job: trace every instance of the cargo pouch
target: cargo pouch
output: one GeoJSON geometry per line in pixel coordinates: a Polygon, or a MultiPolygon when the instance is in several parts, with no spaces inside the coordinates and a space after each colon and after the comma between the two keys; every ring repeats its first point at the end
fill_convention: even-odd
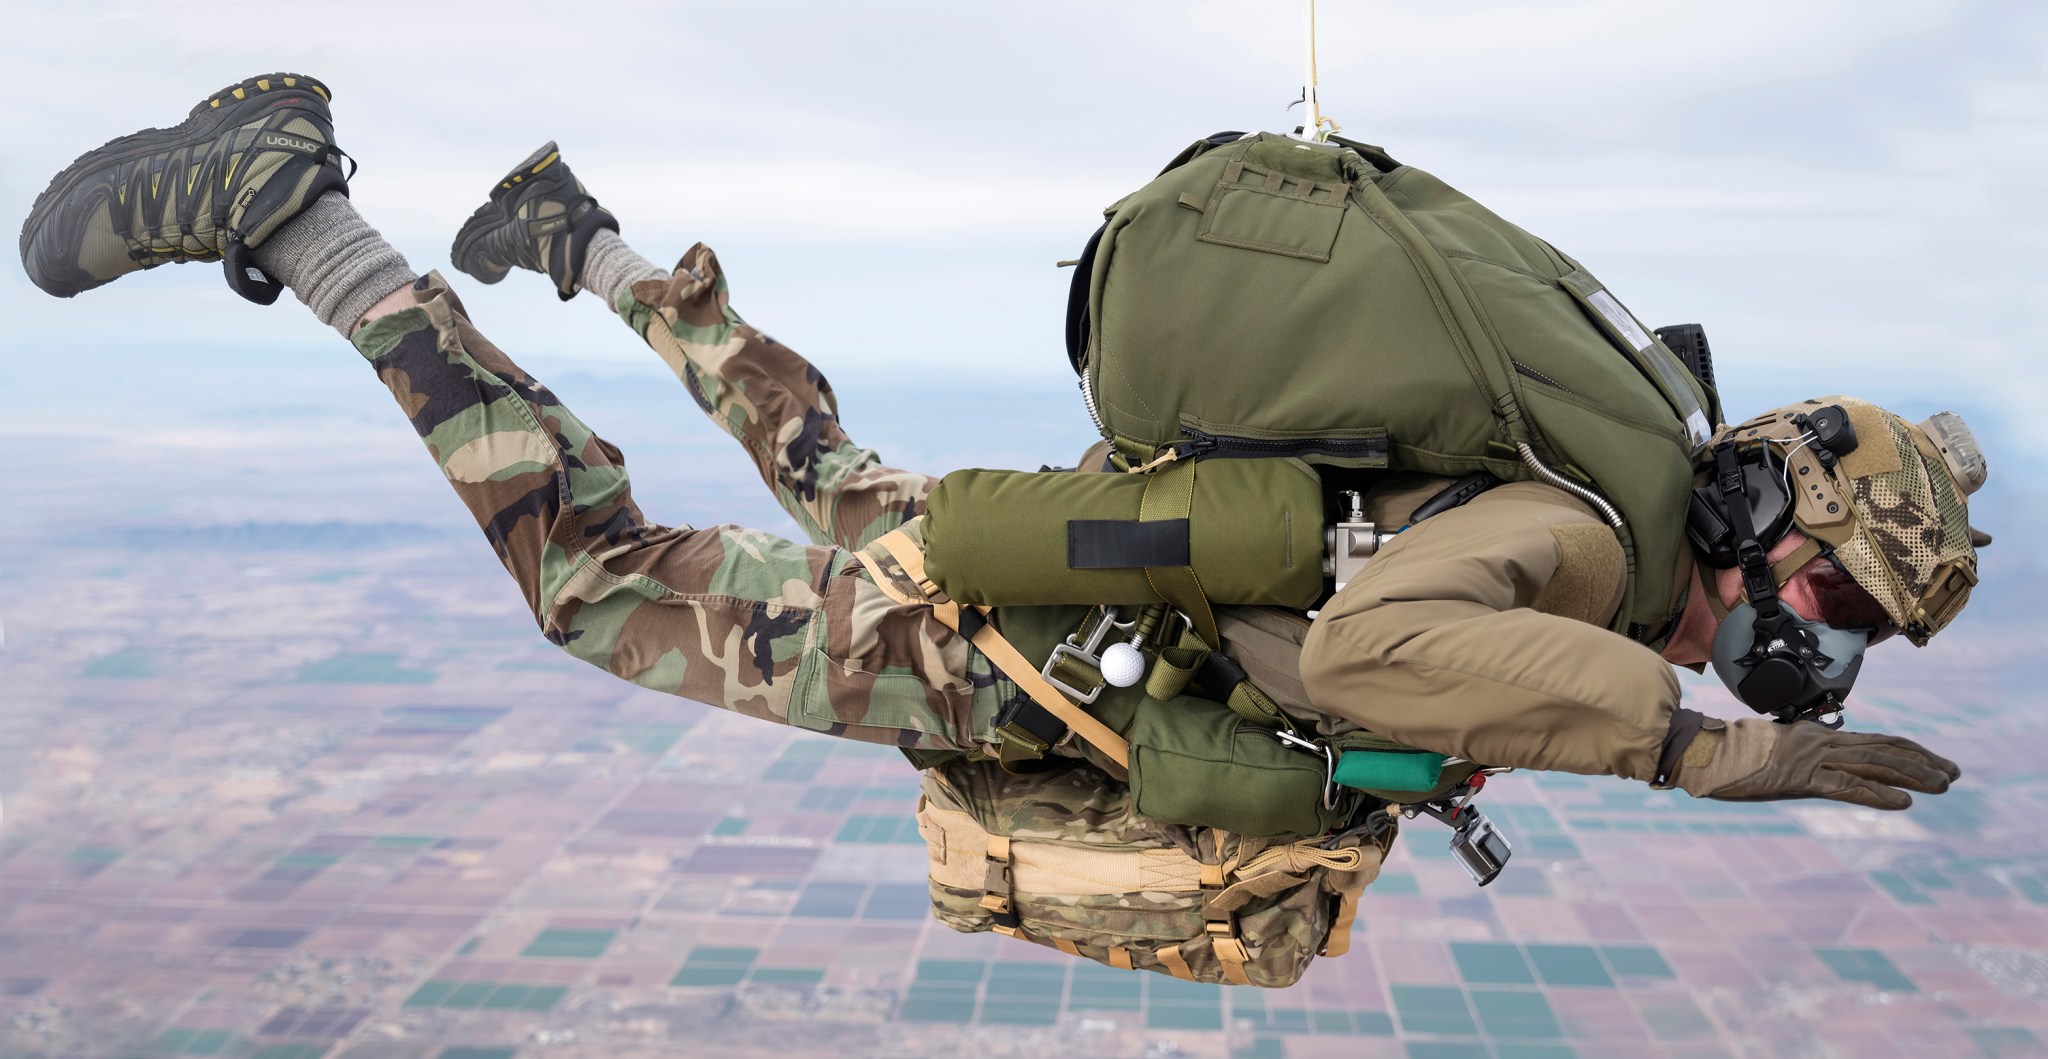
{"type": "Polygon", "coordinates": [[[1376,876],[1394,835],[1393,818],[1380,813],[1373,826],[1325,843],[1275,841],[1162,823],[1134,814],[1129,790],[1083,764],[1054,773],[1013,776],[991,765],[957,761],[925,773],[916,819],[929,854],[930,889],[935,917],[961,932],[992,931],[1122,969],[1150,970],[1193,981],[1282,988],[1297,981],[1315,956],[1345,953],[1361,892],[1376,876]]]}
{"type": "Polygon", "coordinates": [[[1283,743],[1272,727],[1255,723],[1223,704],[1189,695],[1163,702],[1149,697],[1140,703],[1126,735],[1131,747],[1129,778],[1134,812],[1149,818],[1175,824],[1212,826],[1240,834],[1261,837],[1301,837],[1327,834],[1343,822],[1343,813],[1325,806],[1325,789],[1330,778],[1325,758],[1283,743]]]}
{"type": "Polygon", "coordinates": [[[1323,182],[1241,161],[1229,162],[1206,202],[1186,192],[1180,200],[1181,205],[1204,214],[1195,234],[1200,241],[1324,263],[1329,261],[1352,189],[1340,176],[1323,182]]]}

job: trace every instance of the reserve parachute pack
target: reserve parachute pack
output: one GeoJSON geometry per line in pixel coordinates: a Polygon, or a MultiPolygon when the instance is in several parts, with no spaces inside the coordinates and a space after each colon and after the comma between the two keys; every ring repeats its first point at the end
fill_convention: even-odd
{"type": "Polygon", "coordinates": [[[1674,353],[1575,261],[1428,175],[1366,144],[1227,133],[1193,144],[1146,186],[1112,206],[1078,262],[1069,309],[1068,347],[1088,409],[1106,442],[1106,473],[954,471],[934,490],[923,518],[879,540],[871,561],[896,565],[898,602],[928,603],[1017,686],[987,754],[929,760],[920,812],[938,917],[961,930],[995,929],[1099,961],[1210,981],[1285,986],[1316,952],[1341,952],[1358,889],[1371,879],[1404,807],[1453,825],[1452,851],[1483,886],[1510,852],[1469,803],[1488,770],[1378,737],[1307,703],[1295,662],[1310,611],[1360,566],[1384,535],[1357,512],[1358,492],[1389,471],[1419,472],[1458,480],[1425,509],[1451,507],[1498,481],[1541,480],[1581,496],[1617,533],[1631,576],[1613,629],[1646,642],[1661,636],[1681,571],[1694,459],[1720,416],[1701,348],[1674,353]]]}

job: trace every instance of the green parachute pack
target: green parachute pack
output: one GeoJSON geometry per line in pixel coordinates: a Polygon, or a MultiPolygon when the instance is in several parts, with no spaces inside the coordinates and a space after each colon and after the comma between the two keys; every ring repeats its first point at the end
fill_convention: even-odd
{"type": "Polygon", "coordinates": [[[1202,612],[1215,603],[1265,603],[1306,608],[1321,594],[1322,529],[1330,522],[1314,472],[1404,470],[1457,477],[1484,470],[1504,480],[1544,480],[1584,495],[1614,527],[1632,573],[1614,630],[1646,639],[1663,626],[1683,567],[1685,509],[1697,453],[1719,416],[1713,391],[1579,263],[1431,176],[1365,144],[1223,134],[1193,145],[1152,182],[1115,204],[1081,260],[1069,311],[1069,347],[1090,412],[1123,469],[1146,469],[1141,482],[1117,487],[1008,472],[956,471],[936,491],[925,535],[934,579],[954,598],[994,605],[1166,601],[1185,611],[1210,638],[1202,612]],[[1041,531],[1048,518],[1063,526],[1055,537],[1041,531]]]}
{"type": "Polygon", "coordinates": [[[1574,260],[1427,174],[1362,143],[1226,133],[1193,144],[1150,183],[1111,206],[1076,268],[1067,341],[1087,407],[1106,442],[1106,473],[961,470],[944,477],[919,523],[877,542],[941,615],[981,648],[1020,692],[998,718],[993,760],[929,759],[922,820],[938,807],[972,817],[984,885],[977,891],[943,861],[966,825],[926,826],[939,917],[961,929],[998,929],[1106,962],[1214,981],[1284,985],[1333,943],[1392,833],[1390,806],[1458,806],[1484,780],[1481,766],[1400,745],[1315,710],[1298,687],[1298,655],[1307,617],[1377,545],[1355,512],[1357,492],[1385,472],[1412,471],[1478,482],[1541,480],[1580,496],[1613,527],[1630,568],[1614,631],[1651,643],[1667,625],[1686,557],[1684,521],[1696,456],[1721,416],[1713,387],[1574,260]],[[1105,921],[1074,913],[1070,881],[1033,893],[1018,877],[1065,878],[1020,866],[1018,849],[1043,863],[1115,823],[1170,830],[1149,849],[1191,853],[1205,883],[1178,899],[1135,891],[1101,894],[1130,934],[1134,909],[1157,911],[1144,942],[1106,943],[1105,921]],[[1115,805],[1057,824],[1060,813],[1010,805],[1053,758],[1082,756],[1115,805]],[[1263,912],[1291,900],[1321,907],[1304,948],[1298,915],[1281,934],[1253,927],[1263,912]],[[978,891],[978,919],[960,901],[978,891]],[[1017,773],[999,784],[965,777],[1017,773]]]}

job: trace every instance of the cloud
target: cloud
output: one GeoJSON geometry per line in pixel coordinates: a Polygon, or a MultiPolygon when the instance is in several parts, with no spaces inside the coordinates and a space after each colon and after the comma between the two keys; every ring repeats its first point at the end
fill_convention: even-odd
{"type": "MultiPolygon", "coordinates": [[[[49,176],[84,148],[143,124],[167,124],[199,93],[262,69],[297,68],[334,84],[340,142],[365,163],[354,198],[420,268],[443,266],[451,232],[501,171],[551,136],[651,258],[669,258],[700,237],[720,248],[743,312],[840,372],[1055,373],[1064,278],[1049,263],[1072,255],[1107,202],[1138,184],[1185,142],[1219,128],[1283,128],[1301,79],[1300,6],[1292,0],[1051,0],[1029,4],[618,1],[565,13],[560,5],[129,1],[90,5],[10,5],[1,45],[0,202],[19,215],[49,176]]],[[[2009,0],[1727,0],[1723,2],[1323,0],[1320,61],[1325,111],[1586,261],[1647,319],[1703,321],[1736,389],[1851,389],[1864,376],[1935,402],[1981,408],[2019,426],[2029,449],[2048,451],[2048,375],[2034,366],[2045,341],[2038,248],[2048,240],[2038,174],[2048,167],[2048,7],[2009,0]]],[[[10,317],[0,356],[118,360],[168,338],[336,361],[351,357],[294,309],[255,312],[224,294],[211,268],[168,270],[63,304],[40,296],[10,267],[0,289],[10,317]]],[[[463,293],[487,329],[518,356],[625,363],[645,356],[589,306],[558,307],[533,276],[463,293]]],[[[10,365],[0,386],[45,386],[55,368],[10,365]]]]}

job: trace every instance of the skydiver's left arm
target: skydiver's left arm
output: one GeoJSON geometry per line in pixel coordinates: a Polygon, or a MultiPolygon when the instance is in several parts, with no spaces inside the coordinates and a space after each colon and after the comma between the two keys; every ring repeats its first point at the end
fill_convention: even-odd
{"type": "Polygon", "coordinates": [[[723,273],[712,251],[700,243],[687,252],[670,279],[637,282],[616,307],[624,319],[670,365],[710,418],[740,441],[780,504],[816,543],[858,549],[923,511],[925,499],[938,479],[884,465],[873,450],[857,447],[842,428],[831,386],[811,362],[747,323],[731,307],[723,273]]]}
{"type": "Polygon", "coordinates": [[[1507,484],[1400,533],[1321,611],[1302,653],[1303,681],[1315,706],[1412,745],[1494,765],[1651,779],[1681,695],[1670,665],[1651,650],[1604,628],[1619,604],[1626,571],[1622,552],[1611,530],[1571,496],[1546,484],[1507,484]]]}

